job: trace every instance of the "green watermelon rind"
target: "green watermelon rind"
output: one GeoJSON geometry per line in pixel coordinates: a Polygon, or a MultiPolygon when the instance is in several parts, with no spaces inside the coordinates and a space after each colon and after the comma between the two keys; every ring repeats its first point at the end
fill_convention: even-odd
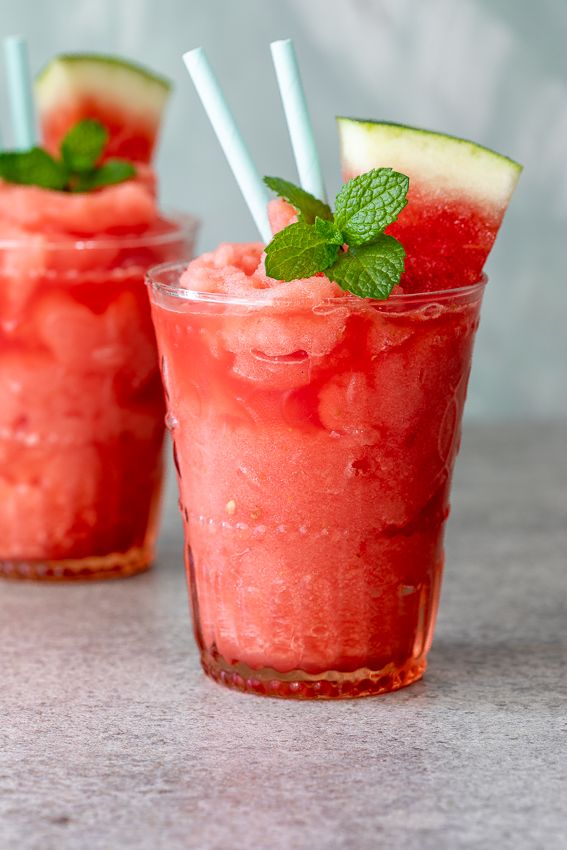
{"type": "Polygon", "coordinates": [[[513,159],[494,150],[486,146],[449,134],[394,122],[388,122],[369,119],[361,119],[345,116],[337,116],[336,121],[340,124],[343,122],[347,122],[362,126],[368,125],[370,127],[378,126],[386,128],[391,128],[395,131],[400,130],[404,132],[408,131],[429,138],[436,138],[441,142],[457,143],[468,150],[472,154],[481,152],[494,157],[513,167],[519,174],[523,170],[523,166],[513,159]]]}
{"type": "Polygon", "coordinates": [[[49,62],[37,75],[35,79],[36,85],[40,86],[48,79],[49,73],[56,64],[102,64],[106,66],[114,66],[119,70],[135,74],[139,79],[143,78],[149,83],[158,85],[163,88],[165,93],[172,89],[172,82],[165,77],[156,73],[139,63],[109,55],[93,53],[82,53],[80,54],[60,54],[49,62]]]}
{"type": "Polygon", "coordinates": [[[432,192],[447,192],[471,198],[496,209],[505,209],[521,174],[522,166],[512,159],[486,147],[459,137],[402,124],[338,116],[337,121],[341,147],[341,160],[345,176],[352,176],[379,166],[390,167],[408,174],[411,184],[426,184],[432,192]]]}
{"type": "Polygon", "coordinates": [[[119,156],[143,162],[151,161],[166,104],[170,94],[171,83],[143,66],[126,59],[95,53],[68,53],[54,57],[36,79],[35,86],[37,110],[43,143],[51,153],[57,154],[63,138],[73,124],[85,117],[98,119],[109,126],[110,137],[106,151],[108,156],[119,156]]]}

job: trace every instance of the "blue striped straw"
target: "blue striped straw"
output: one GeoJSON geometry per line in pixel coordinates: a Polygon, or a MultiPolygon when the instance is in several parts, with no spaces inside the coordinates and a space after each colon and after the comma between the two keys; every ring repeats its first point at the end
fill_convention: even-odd
{"type": "Polygon", "coordinates": [[[312,127],[300,74],[297,58],[293,43],[290,39],[276,41],[271,43],[272,56],[285,113],[301,185],[306,190],[319,199],[326,200],[326,192],[312,127]]]}
{"type": "Polygon", "coordinates": [[[12,120],[13,143],[15,148],[19,150],[27,150],[35,145],[35,120],[33,96],[26,41],[20,36],[9,36],[4,41],[4,47],[10,108],[12,120]]]}
{"type": "Polygon", "coordinates": [[[183,59],[207,114],[263,240],[269,243],[273,237],[267,213],[268,198],[266,189],[258,173],[213,71],[202,48],[198,47],[184,54],[183,59]]]}

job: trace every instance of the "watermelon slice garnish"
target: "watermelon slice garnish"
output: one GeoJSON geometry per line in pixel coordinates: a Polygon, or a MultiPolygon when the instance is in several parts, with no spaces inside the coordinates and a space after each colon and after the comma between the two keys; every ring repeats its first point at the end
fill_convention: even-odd
{"type": "Polygon", "coordinates": [[[439,133],[401,125],[339,117],[337,121],[340,141],[342,172],[345,181],[377,167],[390,167],[410,177],[408,204],[386,232],[399,240],[406,250],[405,271],[400,282],[404,292],[431,291],[468,285],[479,280],[522,169],[519,164],[508,158],[471,142],[439,133]]]}
{"type": "Polygon", "coordinates": [[[89,54],[69,54],[55,57],[37,77],[35,88],[43,145],[52,155],[58,155],[61,142],[66,133],[79,121],[86,118],[96,119],[106,127],[109,133],[109,141],[105,150],[104,158],[119,157],[146,164],[151,160],[164,110],[171,88],[167,80],[136,64],[109,56],[89,54]]]}

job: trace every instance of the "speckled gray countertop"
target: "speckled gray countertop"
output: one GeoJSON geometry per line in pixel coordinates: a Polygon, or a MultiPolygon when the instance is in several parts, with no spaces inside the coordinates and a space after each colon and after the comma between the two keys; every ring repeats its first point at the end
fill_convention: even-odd
{"type": "Polygon", "coordinates": [[[241,850],[343,850],[458,850],[464,848],[565,850],[567,841],[567,426],[468,426],[458,470],[448,544],[448,563],[438,628],[425,681],[386,697],[334,703],[296,703],[268,700],[223,690],[201,676],[190,630],[181,558],[181,539],[172,490],[156,569],[139,578],[87,586],[0,585],[0,850],[241,850]]]}

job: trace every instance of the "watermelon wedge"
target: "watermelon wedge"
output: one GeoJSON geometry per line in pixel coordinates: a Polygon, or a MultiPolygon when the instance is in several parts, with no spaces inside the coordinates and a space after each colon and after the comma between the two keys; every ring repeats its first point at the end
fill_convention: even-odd
{"type": "Polygon", "coordinates": [[[345,181],[376,167],[390,167],[410,177],[408,204],[399,217],[386,231],[401,241],[406,251],[406,269],[401,281],[404,292],[432,291],[463,286],[479,280],[522,169],[518,163],[477,144],[443,134],[401,125],[339,117],[337,121],[340,141],[342,173],[345,181]]]}
{"type": "Polygon", "coordinates": [[[98,119],[109,131],[109,142],[105,151],[105,157],[120,157],[139,162],[151,161],[162,116],[170,91],[170,82],[137,64],[108,56],[89,54],[69,54],[55,57],[37,77],[35,87],[43,145],[52,154],[57,155],[61,141],[69,129],[83,118],[98,119]]]}

